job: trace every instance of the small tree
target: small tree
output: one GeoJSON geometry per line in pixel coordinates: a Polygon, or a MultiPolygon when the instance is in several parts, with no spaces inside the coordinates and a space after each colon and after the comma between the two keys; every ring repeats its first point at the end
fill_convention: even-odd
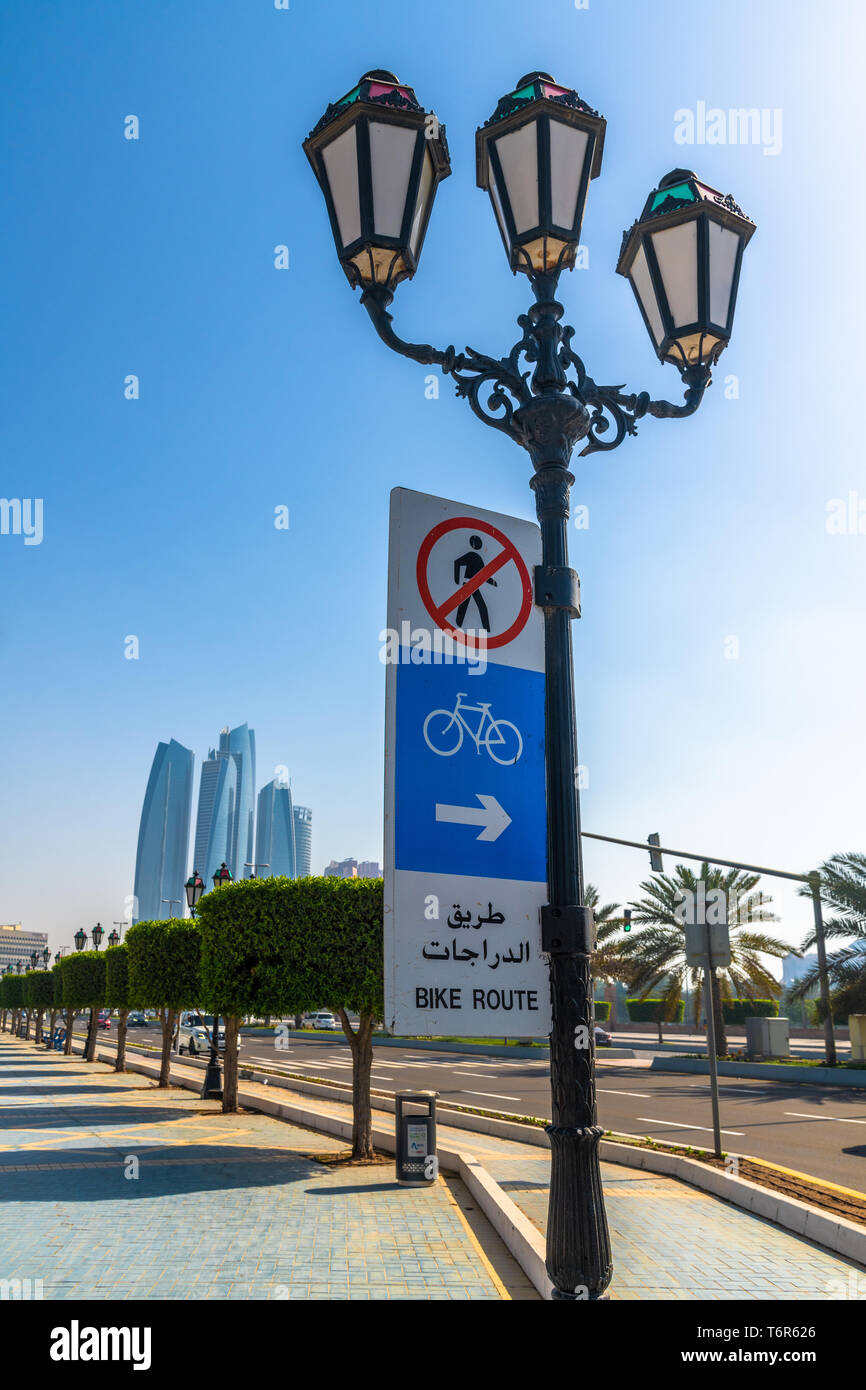
{"type": "Polygon", "coordinates": [[[65,1020],[65,1028],[64,1055],[71,1055],[72,1039],[74,1019],[74,1008],[65,1003],[64,996],[63,969],[69,957],[61,957],[60,961],[55,964],[52,971],[54,978],[54,1001],[55,1009],[64,1012],[65,1020]]]}
{"type": "Polygon", "coordinates": [[[125,943],[106,948],[105,955],[106,983],[106,1006],[118,1010],[118,1027],[116,1051],[115,1071],[124,1073],[128,1015],[130,1008],[129,985],[129,952],[125,943]]]}
{"type": "Polygon", "coordinates": [[[11,1012],[10,1029],[14,1036],[17,1032],[20,1021],[20,1015],[23,1004],[23,980],[21,976],[15,973],[10,973],[0,977],[0,990],[5,1008],[11,1012]]]}
{"type": "MultiPolygon", "coordinates": [[[[85,1051],[85,1061],[92,1062],[95,1058],[98,1010],[105,1006],[106,975],[104,955],[96,950],[77,953],[64,959],[63,967],[63,997],[66,1007],[73,1010],[87,1008],[90,1012],[90,1024],[85,1051]]],[[[71,1027],[68,1034],[71,1039],[71,1027]]]]}
{"type": "Polygon", "coordinates": [[[35,1012],[35,1028],[34,1039],[37,1044],[42,1041],[42,1021],[45,1008],[52,1008],[54,996],[54,981],[50,970],[38,970],[31,972],[24,977],[24,997],[30,1011],[35,1012]]]}
{"type": "Polygon", "coordinates": [[[353,1157],[372,1157],[372,1124],[370,1094],[373,1022],[383,1014],[383,881],[310,877],[297,880],[278,877],[235,882],[203,897],[197,911],[202,934],[202,993],[216,1016],[222,1010],[226,1018],[226,1050],[223,1110],[237,1107],[236,1035],[243,1014],[297,1013],[328,1005],[336,1009],[353,1053],[353,1157]],[[357,1032],[350,1024],[347,1009],[360,1014],[357,1032]]]}
{"type": "Polygon", "coordinates": [[[163,919],[135,923],[127,932],[129,996],[142,1006],[159,1009],[162,1032],[162,1051],[158,1085],[163,1088],[169,1085],[171,1048],[177,1012],[200,1003],[201,997],[200,961],[201,935],[196,920],[163,919]]]}

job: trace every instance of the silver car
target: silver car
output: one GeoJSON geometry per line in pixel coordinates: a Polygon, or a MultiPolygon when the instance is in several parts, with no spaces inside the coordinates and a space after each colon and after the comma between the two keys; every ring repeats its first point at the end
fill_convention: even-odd
{"type": "MultiPolygon", "coordinates": [[[[213,1015],[192,1011],[181,1014],[178,1036],[178,1053],[188,1052],[192,1058],[201,1053],[210,1053],[213,1015]]],[[[225,1050],[225,1022],[223,1018],[218,1019],[217,1042],[218,1050],[225,1050]]]]}

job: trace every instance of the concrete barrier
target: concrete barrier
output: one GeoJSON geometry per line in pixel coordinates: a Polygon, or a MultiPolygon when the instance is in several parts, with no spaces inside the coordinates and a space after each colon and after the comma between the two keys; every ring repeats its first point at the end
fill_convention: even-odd
{"type": "MultiPolygon", "coordinates": [[[[841,1067],[803,1066],[795,1064],[771,1064],[755,1062],[729,1062],[720,1060],[717,1065],[718,1075],[747,1079],[758,1079],[772,1081],[789,1081],[866,1088],[866,1070],[841,1067]]],[[[655,1056],[651,1063],[650,1070],[676,1073],[709,1075],[709,1061],[702,1058],[655,1056]]]]}

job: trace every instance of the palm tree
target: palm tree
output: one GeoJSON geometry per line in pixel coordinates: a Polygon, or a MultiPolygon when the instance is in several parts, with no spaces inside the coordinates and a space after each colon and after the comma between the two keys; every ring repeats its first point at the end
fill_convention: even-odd
{"type": "Polygon", "coordinates": [[[584,889],[584,905],[592,909],[596,928],[596,946],[591,958],[591,970],[593,979],[603,981],[605,986],[605,998],[611,1005],[609,1020],[613,1024],[616,1014],[616,996],[615,985],[617,981],[628,982],[631,977],[631,968],[623,959],[621,953],[623,942],[619,937],[619,933],[625,922],[625,917],[613,915],[619,911],[616,903],[600,905],[598,888],[588,882],[584,889]]]}
{"type": "MultiPolygon", "coordinates": [[[[824,923],[825,938],[845,939],[849,944],[827,956],[827,972],[832,991],[831,1001],[834,1014],[844,1018],[847,1014],[866,1012],[866,854],[852,852],[833,855],[822,867],[820,873],[822,903],[836,914],[824,923]]],[[[817,964],[800,978],[792,988],[792,997],[803,998],[819,980],[817,964]]],[[[816,943],[814,928],[807,936],[802,945],[803,952],[816,943]]],[[[811,896],[811,889],[805,886],[800,891],[802,896],[811,896]]]]}
{"type": "Polygon", "coordinates": [[[761,894],[753,896],[760,875],[711,867],[705,861],[698,876],[685,865],[677,864],[672,876],[657,873],[639,885],[645,896],[631,904],[635,922],[648,924],[620,948],[633,967],[632,985],[643,999],[661,986],[661,996],[674,1016],[687,984],[694,996],[695,1024],[700,1024],[703,986],[703,968],[690,966],[686,961],[682,893],[697,894],[701,881],[707,894],[720,889],[727,898],[731,947],[731,964],[711,970],[711,1003],[715,1025],[717,1055],[726,1055],[727,1044],[722,1007],[723,998],[778,996],[780,985],[761,960],[763,954],[781,958],[792,951],[791,945],[745,924],[778,920],[763,907],[773,899],[761,894]]]}

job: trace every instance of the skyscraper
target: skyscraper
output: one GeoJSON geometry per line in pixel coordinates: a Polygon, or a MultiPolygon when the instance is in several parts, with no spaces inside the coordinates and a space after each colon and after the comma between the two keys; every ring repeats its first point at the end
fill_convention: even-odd
{"type": "Polygon", "coordinates": [[[245,864],[253,860],[255,753],[255,736],[246,723],[230,731],[227,726],[221,731],[218,750],[211,749],[202,767],[195,838],[194,865],[209,887],[212,876],[224,860],[235,879],[246,875],[245,864]]]}
{"type": "Polygon", "coordinates": [[[136,861],[134,891],[135,897],[134,914],[135,920],[152,920],[170,916],[171,909],[167,899],[185,902],[183,886],[186,879],[194,763],[194,753],[172,739],[169,743],[160,742],[155,753],[145,794],[140,823],[136,861]]]}
{"type": "Polygon", "coordinates": [[[293,810],[296,877],[309,877],[311,873],[311,852],[312,812],[310,808],[294,804],[293,810]]]}
{"type": "Polygon", "coordinates": [[[261,789],[258,795],[256,833],[256,849],[255,858],[257,865],[264,866],[255,870],[260,877],[280,876],[284,875],[294,879],[296,875],[295,829],[291,791],[288,783],[275,778],[261,789]]]}

